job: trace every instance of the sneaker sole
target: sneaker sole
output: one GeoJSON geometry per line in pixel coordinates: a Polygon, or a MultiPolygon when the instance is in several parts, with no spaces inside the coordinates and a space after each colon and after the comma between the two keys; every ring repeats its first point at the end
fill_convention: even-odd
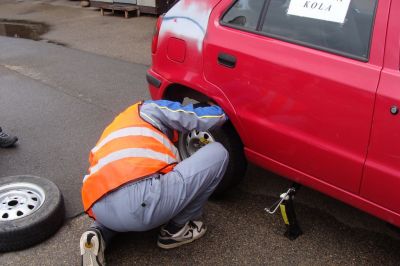
{"type": "Polygon", "coordinates": [[[162,248],[163,249],[170,249],[178,247],[185,244],[188,244],[200,238],[206,233],[207,229],[206,228],[198,235],[197,236],[185,241],[177,242],[173,244],[163,244],[158,241],[157,243],[158,247],[162,248]]]}
{"type": "Polygon", "coordinates": [[[82,260],[81,265],[84,266],[105,266],[99,262],[96,255],[95,257],[91,252],[90,254],[86,253],[82,256],[82,260]]]}

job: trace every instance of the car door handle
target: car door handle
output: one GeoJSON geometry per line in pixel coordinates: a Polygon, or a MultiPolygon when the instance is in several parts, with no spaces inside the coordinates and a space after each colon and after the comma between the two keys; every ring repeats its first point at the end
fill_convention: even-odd
{"type": "Polygon", "coordinates": [[[223,53],[219,53],[218,56],[218,63],[221,65],[225,66],[229,68],[234,68],[236,65],[236,57],[228,54],[223,53]]]}

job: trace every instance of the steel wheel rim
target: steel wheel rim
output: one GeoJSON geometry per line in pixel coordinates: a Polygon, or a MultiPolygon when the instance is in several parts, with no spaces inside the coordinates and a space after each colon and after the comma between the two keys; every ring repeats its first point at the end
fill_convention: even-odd
{"type": "Polygon", "coordinates": [[[35,184],[23,182],[18,182],[0,186],[0,221],[12,221],[17,220],[30,215],[36,212],[42,206],[46,199],[44,190],[35,184]]]}
{"type": "Polygon", "coordinates": [[[182,136],[183,141],[180,142],[180,152],[183,159],[190,157],[192,155],[201,148],[210,143],[215,142],[215,140],[211,133],[208,131],[200,131],[194,130],[182,136]]]}

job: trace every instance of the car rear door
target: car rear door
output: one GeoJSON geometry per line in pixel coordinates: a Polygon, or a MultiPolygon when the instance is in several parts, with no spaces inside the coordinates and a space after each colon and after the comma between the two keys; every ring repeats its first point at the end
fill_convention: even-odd
{"type": "Polygon", "coordinates": [[[324,17],[318,12],[311,15],[305,14],[304,3],[316,2],[323,3],[333,2],[326,0],[312,1],[290,0],[241,0],[237,1],[226,1],[214,10],[210,20],[204,44],[204,74],[206,79],[220,88],[231,102],[236,111],[245,132],[242,136],[248,157],[257,163],[285,175],[287,169],[309,177],[307,180],[296,180],[311,185],[315,179],[353,193],[359,193],[363,167],[367,151],[376,91],[382,65],[387,17],[390,1],[359,0],[343,1],[350,3],[334,8],[324,5],[316,6],[328,13],[332,10],[340,14],[324,17]]]}
{"type": "Polygon", "coordinates": [[[371,141],[366,162],[361,192],[362,196],[379,205],[399,214],[400,214],[400,194],[398,190],[400,187],[400,116],[399,110],[400,106],[400,47],[400,1],[392,1],[385,53],[385,62],[380,81],[376,100],[372,131],[371,136],[371,141]]]}

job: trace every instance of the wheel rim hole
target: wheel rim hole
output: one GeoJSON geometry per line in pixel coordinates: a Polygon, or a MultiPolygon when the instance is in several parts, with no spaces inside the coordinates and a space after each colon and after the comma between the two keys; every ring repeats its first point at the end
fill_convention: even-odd
{"type": "Polygon", "coordinates": [[[17,214],[17,216],[22,216],[23,214],[23,212],[22,211],[18,211],[17,214]]]}
{"type": "Polygon", "coordinates": [[[33,205],[28,205],[28,208],[32,210],[34,207],[33,205]]]}
{"type": "Polygon", "coordinates": [[[37,201],[37,198],[35,197],[30,198],[35,201],[37,201]]]}
{"type": "Polygon", "coordinates": [[[9,206],[14,206],[18,204],[18,201],[17,200],[13,200],[9,202],[8,205],[9,206]]]}
{"type": "Polygon", "coordinates": [[[8,213],[4,213],[2,216],[3,219],[7,219],[8,217],[8,213]]]}
{"type": "Polygon", "coordinates": [[[29,194],[34,194],[30,191],[26,192],[29,194]]]}

